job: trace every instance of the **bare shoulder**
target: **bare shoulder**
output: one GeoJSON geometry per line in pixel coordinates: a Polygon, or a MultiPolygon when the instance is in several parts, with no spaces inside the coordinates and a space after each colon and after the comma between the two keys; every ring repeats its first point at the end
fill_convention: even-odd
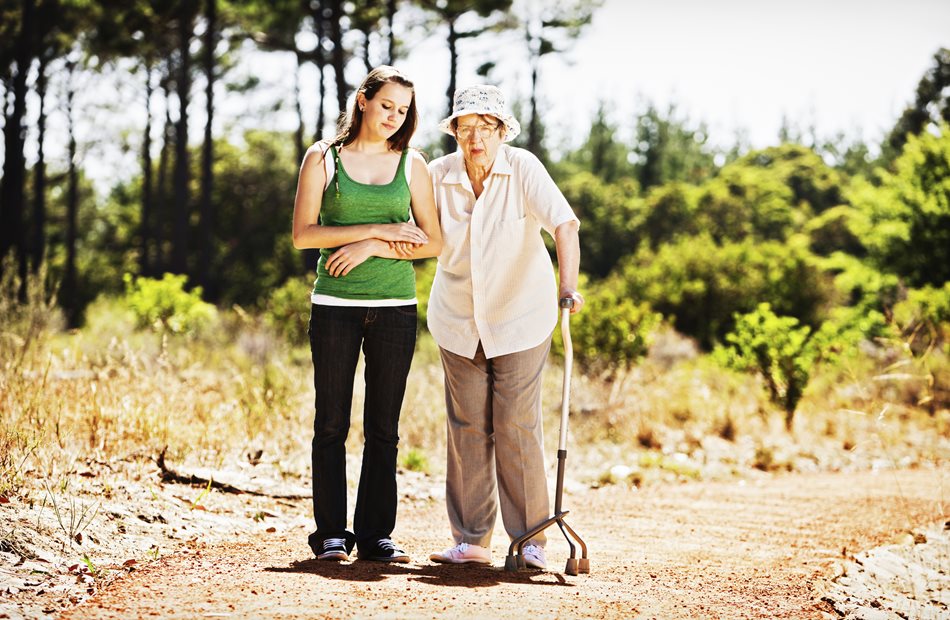
{"type": "Polygon", "coordinates": [[[429,176],[428,164],[422,152],[415,149],[410,149],[407,155],[413,174],[413,178],[415,178],[417,174],[429,176]]]}
{"type": "Polygon", "coordinates": [[[308,148],[304,158],[305,162],[311,161],[317,164],[322,163],[324,159],[328,154],[331,143],[325,140],[321,140],[313,144],[308,148]]]}
{"type": "Polygon", "coordinates": [[[408,151],[407,156],[410,162],[414,167],[420,165],[426,166],[429,165],[423,152],[417,149],[413,148],[408,148],[407,151],[408,151]]]}

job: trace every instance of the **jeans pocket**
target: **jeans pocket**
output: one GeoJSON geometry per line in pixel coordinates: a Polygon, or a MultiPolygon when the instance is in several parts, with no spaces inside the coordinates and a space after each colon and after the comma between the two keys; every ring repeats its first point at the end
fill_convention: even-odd
{"type": "Polygon", "coordinates": [[[415,319],[418,313],[417,311],[417,307],[414,303],[409,305],[397,306],[392,307],[396,314],[415,319]]]}

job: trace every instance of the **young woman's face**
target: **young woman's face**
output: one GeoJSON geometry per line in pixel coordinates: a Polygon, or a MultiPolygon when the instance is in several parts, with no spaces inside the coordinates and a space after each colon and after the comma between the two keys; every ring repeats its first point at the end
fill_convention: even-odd
{"type": "Polygon", "coordinates": [[[362,93],[360,96],[363,107],[363,116],[361,129],[377,135],[387,140],[399,130],[406,119],[412,99],[413,93],[410,88],[396,83],[388,82],[383,85],[372,99],[367,99],[362,93]]]}

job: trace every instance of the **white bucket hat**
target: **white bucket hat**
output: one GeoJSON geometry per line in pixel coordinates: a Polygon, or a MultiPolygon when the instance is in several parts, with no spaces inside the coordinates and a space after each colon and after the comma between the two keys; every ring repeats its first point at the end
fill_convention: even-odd
{"type": "Polygon", "coordinates": [[[499,88],[494,86],[481,84],[455,90],[452,114],[440,122],[438,126],[441,131],[454,136],[452,121],[458,117],[471,114],[488,115],[495,117],[505,125],[506,131],[504,141],[508,142],[519,136],[521,129],[520,124],[506,108],[504,96],[499,88]]]}

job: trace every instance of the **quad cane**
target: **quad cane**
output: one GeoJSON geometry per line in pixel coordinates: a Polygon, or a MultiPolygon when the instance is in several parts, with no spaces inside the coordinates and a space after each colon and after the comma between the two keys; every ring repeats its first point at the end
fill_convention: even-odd
{"type": "Polygon", "coordinates": [[[563,380],[557,471],[557,477],[554,516],[547,519],[512,542],[505,562],[505,570],[515,571],[526,567],[523,552],[524,543],[556,522],[565,537],[570,548],[570,555],[564,572],[569,575],[591,572],[587,555],[587,546],[574,530],[563,519],[570,512],[562,509],[562,497],[566,458],[567,428],[569,409],[569,401],[573,354],[569,323],[570,311],[574,304],[574,299],[567,297],[560,300],[562,338],[564,347],[564,376],[563,380]],[[577,559],[575,545],[572,538],[578,543],[581,549],[581,557],[577,559]]]}

